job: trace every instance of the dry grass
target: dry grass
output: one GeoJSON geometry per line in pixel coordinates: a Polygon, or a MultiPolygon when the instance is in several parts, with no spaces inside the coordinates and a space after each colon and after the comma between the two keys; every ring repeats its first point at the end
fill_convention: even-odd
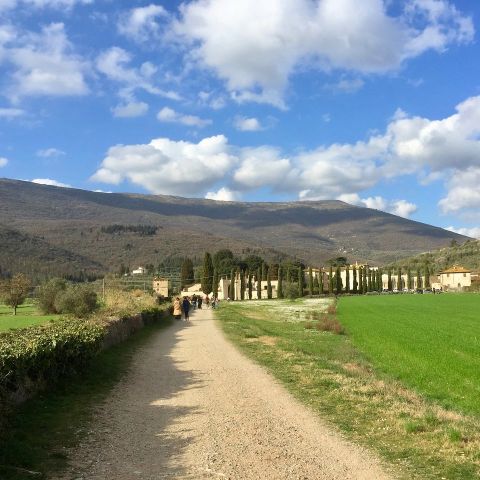
{"type": "Polygon", "coordinates": [[[140,290],[129,291],[125,291],[113,289],[106,289],[104,303],[99,314],[105,317],[112,316],[124,316],[138,313],[138,312],[155,307],[155,300],[153,296],[140,290]]]}

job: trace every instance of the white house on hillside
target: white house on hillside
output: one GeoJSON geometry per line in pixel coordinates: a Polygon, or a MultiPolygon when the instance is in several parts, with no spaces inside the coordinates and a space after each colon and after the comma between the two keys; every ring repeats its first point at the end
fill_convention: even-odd
{"type": "Polygon", "coordinates": [[[454,290],[460,290],[466,287],[471,287],[471,270],[465,268],[457,265],[455,265],[441,272],[439,276],[440,278],[440,282],[444,288],[454,290]]]}
{"type": "Polygon", "coordinates": [[[146,270],[145,269],[144,267],[138,267],[138,268],[132,271],[132,275],[144,275],[146,270]]]}

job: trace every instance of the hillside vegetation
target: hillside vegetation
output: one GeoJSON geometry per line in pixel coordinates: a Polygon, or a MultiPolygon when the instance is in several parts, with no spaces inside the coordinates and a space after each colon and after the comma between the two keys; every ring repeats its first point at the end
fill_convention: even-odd
{"type": "Polygon", "coordinates": [[[149,264],[156,265],[168,257],[203,257],[203,252],[228,248],[236,254],[254,253],[263,256],[270,262],[287,257],[300,259],[309,264],[320,265],[330,258],[342,255],[353,261],[367,261],[373,264],[389,262],[448,245],[454,239],[462,244],[467,238],[439,228],[402,218],[376,210],[354,206],[338,201],[262,203],[222,202],[157,195],[111,194],[55,187],[5,179],[0,181],[0,223],[28,238],[44,242],[32,247],[31,241],[17,242],[17,248],[6,253],[0,252],[0,266],[11,264],[18,268],[19,262],[13,257],[28,258],[40,264],[44,255],[35,253],[50,249],[58,264],[66,263],[79,268],[117,271],[121,264],[132,267],[149,264]]]}

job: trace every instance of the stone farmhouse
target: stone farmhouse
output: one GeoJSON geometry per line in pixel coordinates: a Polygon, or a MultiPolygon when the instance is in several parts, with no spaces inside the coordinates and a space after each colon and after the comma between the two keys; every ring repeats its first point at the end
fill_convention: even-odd
{"type": "Polygon", "coordinates": [[[471,286],[472,275],[472,271],[463,267],[456,265],[443,271],[439,275],[439,279],[442,286],[449,290],[461,290],[465,288],[471,286]]]}
{"type": "Polygon", "coordinates": [[[152,283],[152,287],[157,296],[167,298],[169,295],[169,280],[167,279],[162,278],[158,277],[154,277],[152,283]]]}

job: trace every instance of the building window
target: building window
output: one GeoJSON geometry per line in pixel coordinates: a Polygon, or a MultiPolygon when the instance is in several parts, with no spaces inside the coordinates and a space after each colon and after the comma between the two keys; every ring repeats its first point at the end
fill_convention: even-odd
{"type": "Polygon", "coordinates": [[[466,273],[464,273],[463,275],[464,279],[466,277],[466,273]]]}

